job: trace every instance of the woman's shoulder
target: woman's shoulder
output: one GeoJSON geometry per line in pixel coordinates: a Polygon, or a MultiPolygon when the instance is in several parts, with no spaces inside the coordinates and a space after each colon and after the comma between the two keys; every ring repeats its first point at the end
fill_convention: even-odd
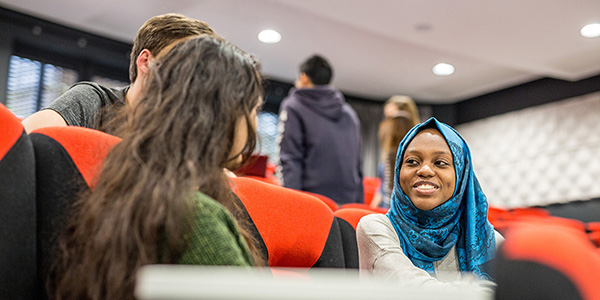
{"type": "Polygon", "coordinates": [[[373,214],[368,214],[362,217],[359,222],[359,225],[362,224],[365,226],[365,224],[390,223],[391,225],[391,222],[388,217],[384,214],[378,213],[371,213],[373,214]]]}
{"type": "Polygon", "coordinates": [[[252,265],[252,260],[245,244],[244,240],[240,234],[233,218],[226,208],[212,198],[198,191],[194,196],[194,201],[193,226],[191,230],[187,235],[189,243],[187,250],[183,254],[179,263],[184,264],[217,265],[252,265]]]}
{"type": "Polygon", "coordinates": [[[201,215],[207,217],[216,218],[214,217],[223,218],[223,217],[227,218],[229,217],[229,213],[224,206],[211,197],[201,192],[196,192],[194,196],[194,205],[196,209],[196,214],[201,215]]]}
{"type": "Polygon", "coordinates": [[[357,232],[372,233],[380,233],[386,230],[394,230],[393,226],[390,220],[386,215],[382,214],[375,213],[371,214],[362,217],[357,226],[357,232]]]}
{"type": "Polygon", "coordinates": [[[500,245],[504,242],[504,238],[498,231],[494,230],[494,235],[495,239],[496,249],[498,249],[500,245]]]}

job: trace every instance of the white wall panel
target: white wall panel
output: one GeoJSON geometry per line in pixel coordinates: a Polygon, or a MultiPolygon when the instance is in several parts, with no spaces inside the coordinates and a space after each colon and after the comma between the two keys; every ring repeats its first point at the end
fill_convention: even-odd
{"type": "Polygon", "coordinates": [[[491,205],[509,208],[559,203],[600,197],[600,93],[593,93],[583,96],[569,99],[492,117],[460,125],[456,128],[468,143],[472,153],[475,172],[491,205]]]}

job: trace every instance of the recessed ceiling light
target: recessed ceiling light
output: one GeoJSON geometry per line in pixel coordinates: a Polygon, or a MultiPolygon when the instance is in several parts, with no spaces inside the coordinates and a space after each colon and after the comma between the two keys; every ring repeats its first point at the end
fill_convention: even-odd
{"type": "Polygon", "coordinates": [[[280,33],[274,30],[267,29],[262,31],[258,34],[258,38],[261,42],[269,44],[278,43],[281,39],[282,37],[280,33]]]}
{"type": "Polygon", "coordinates": [[[455,68],[453,65],[445,63],[439,63],[433,67],[432,70],[435,75],[442,76],[447,76],[453,74],[455,70],[455,68]]]}
{"type": "Polygon", "coordinates": [[[600,23],[591,23],[593,24],[589,24],[581,28],[580,33],[583,37],[593,38],[595,37],[599,37],[600,35],[600,23]]]}
{"type": "Polygon", "coordinates": [[[415,30],[420,32],[424,32],[432,30],[432,25],[428,23],[419,23],[415,25],[415,30]]]}

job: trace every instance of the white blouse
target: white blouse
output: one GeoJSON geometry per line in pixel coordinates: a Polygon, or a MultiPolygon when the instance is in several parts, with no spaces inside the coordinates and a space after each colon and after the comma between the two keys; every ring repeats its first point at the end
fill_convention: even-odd
{"type": "MultiPolygon", "coordinates": [[[[413,265],[410,259],[403,253],[398,236],[391,222],[387,216],[382,214],[371,214],[362,218],[357,227],[357,239],[359,251],[359,259],[361,275],[371,274],[387,281],[394,282],[409,286],[440,286],[450,288],[463,286],[467,284],[476,284],[492,292],[492,287],[496,285],[490,281],[476,280],[474,276],[460,272],[456,251],[454,246],[445,257],[434,263],[435,276],[431,276],[428,272],[413,265]]],[[[495,231],[496,248],[505,240],[499,233],[495,231]]]]}

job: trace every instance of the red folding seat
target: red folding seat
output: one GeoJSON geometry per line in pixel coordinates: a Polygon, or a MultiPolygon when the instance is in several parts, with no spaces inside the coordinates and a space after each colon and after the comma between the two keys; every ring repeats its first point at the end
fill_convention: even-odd
{"type": "Polygon", "coordinates": [[[260,155],[252,154],[247,163],[236,170],[234,172],[237,176],[253,178],[254,179],[273,184],[280,185],[279,181],[274,175],[274,166],[268,162],[268,155],[260,155]]]}
{"type": "MultiPolygon", "coordinates": [[[[347,232],[348,228],[338,223],[331,210],[322,201],[301,192],[243,177],[233,179],[235,191],[241,200],[249,216],[266,246],[268,261],[271,266],[286,267],[358,267],[358,255],[355,239],[347,245],[349,235],[343,235],[342,231],[347,232]],[[344,255],[344,250],[353,255],[344,255]]],[[[58,234],[64,227],[70,212],[71,205],[81,192],[94,185],[94,176],[98,173],[102,161],[108,152],[121,139],[95,130],[75,127],[56,127],[40,129],[31,134],[36,158],[38,222],[38,266],[43,280],[47,274],[50,254],[58,234]]]]}
{"type": "Polygon", "coordinates": [[[244,175],[240,177],[243,177],[250,178],[268,183],[275,185],[280,185],[279,181],[276,177],[272,176],[263,177],[259,176],[248,175],[244,175]]]}
{"type": "Polygon", "coordinates": [[[368,209],[349,207],[351,208],[346,208],[340,208],[334,212],[334,216],[337,218],[341,228],[345,228],[343,236],[346,240],[344,245],[351,245],[346,247],[348,250],[345,249],[346,256],[352,257],[356,256],[357,258],[356,260],[350,260],[350,262],[346,262],[353,268],[359,268],[358,260],[358,247],[356,237],[356,228],[360,219],[364,216],[369,214],[378,213],[372,210],[368,209]],[[356,248],[352,247],[356,244],[356,248]],[[354,262],[357,265],[353,265],[354,262]]]}
{"type": "Polygon", "coordinates": [[[586,230],[592,232],[600,232],[600,222],[588,222],[584,225],[586,226],[586,230]]]}
{"type": "Polygon", "coordinates": [[[524,223],[525,224],[542,221],[550,221],[551,215],[546,209],[533,207],[525,208],[502,209],[490,207],[488,210],[488,218],[490,222],[499,233],[504,234],[510,227],[517,226],[524,223]]]}
{"type": "Polygon", "coordinates": [[[47,277],[50,264],[50,258],[59,233],[63,230],[70,215],[73,202],[79,197],[80,193],[87,191],[94,183],[94,179],[100,169],[102,161],[108,152],[121,139],[93,129],[77,127],[50,127],[36,130],[30,136],[35,153],[37,224],[37,249],[38,257],[37,262],[39,277],[38,286],[40,293],[44,293],[44,282],[47,277]]]}
{"type": "Polygon", "coordinates": [[[596,300],[600,299],[600,253],[587,237],[584,231],[570,226],[557,225],[552,223],[544,224],[537,223],[515,227],[508,231],[496,259],[496,299],[577,299],[596,300]]]}
{"type": "Polygon", "coordinates": [[[494,225],[495,229],[502,234],[504,234],[516,227],[534,225],[541,226],[545,226],[549,225],[565,227],[574,229],[581,232],[585,232],[585,224],[581,221],[574,219],[552,216],[521,215],[517,217],[509,218],[505,219],[500,222],[496,221],[494,225]]]}
{"type": "Polygon", "coordinates": [[[593,231],[587,233],[589,239],[593,242],[596,247],[600,247],[600,231],[593,231]]]}
{"type": "Polygon", "coordinates": [[[598,247],[600,247],[600,222],[589,222],[585,224],[585,228],[589,239],[598,247]]]}
{"type": "Polygon", "coordinates": [[[373,212],[374,213],[379,213],[386,214],[388,209],[381,208],[379,207],[373,208],[368,205],[369,204],[358,203],[348,203],[340,206],[340,209],[345,208],[356,208],[360,209],[369,210],[373,212]]]}
{"type": "Polygon", "coordinates": [[[355,231],[359,222],[362,217],[367,215],[377,213],[375,212],[367,209],[357,208],[349,207],[351,208],[343,208],[336,211],[334,213],[335,216],[344,220],[350,224],[354,229],[355,231]]]}
{"type": "Polygon", "coordinates": [[[508,214],[508,210],[503,208],[491,206],[491,204],[488,208],[488,219],[492,225],[496,226],[497,223],[501,223],[504,215],[508,214]]]}
{"type": "Polygon", "coordinates": [[[233,190],[240,199],[265,244],[269,266],[276,267],[296,267],[311,268],[316,267],[339,268],[358,268],[358,255],[355,236],[353,241],[348,226],[340,225],[332,211],[323,201],[303,192],[262,182],[248,178],[232,178],[233,190]]]}
{"type": "Polygon", "coordinates": [[[30,140],[18,118],[4,106],[0,103],[0,219],[2,223],[0,227],[0,299],[35,299],[36,267],[36,238],[35,175],[35,165],[33,148],[30,140]]]}
{"type": "Polygon", "coordinates": [[[381,179],[378,177],[363,177],[363,188],[364,198],[363,200],[365,204],[369,205],[371,202],[374,196],[377,192],[379,189],[381,185],[381,179]]]}
{"type": "Polygon", "coordinates": [[[339,207],[339,204],[332,199],[326,196],[316,193],[309,192],[307,191],[303,191],[303,192],[315,197],[322,201],[331,209],[335,212],[339,207]]]}
{"type": "Polygon", "coordinates": [[[510,214],[515,217],[526,216],[534,216],[545,217],[550,216],[550,212],[546,209],[537,207],[524,207],[520,208],[514,208],[509,210],[510,214]]]}

